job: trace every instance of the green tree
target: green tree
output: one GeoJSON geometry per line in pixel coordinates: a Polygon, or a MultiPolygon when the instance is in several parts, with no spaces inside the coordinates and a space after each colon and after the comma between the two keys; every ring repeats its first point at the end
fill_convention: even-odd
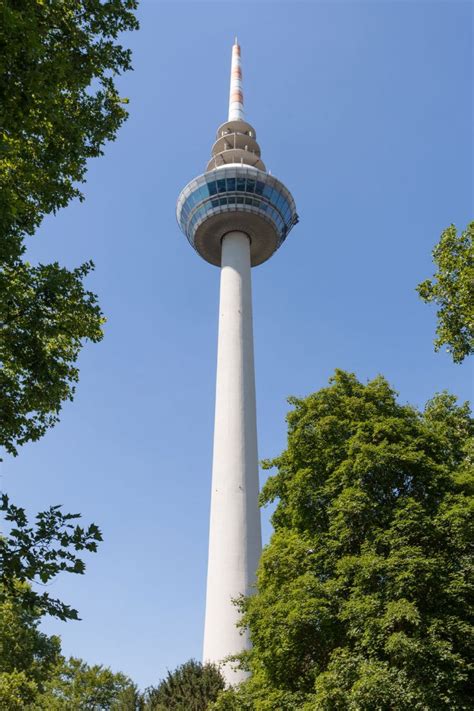
{"type": "Polygon", "coordinates": [[[136,29],[139,25],[133,12],[137,6],[136,0],[63,0],[56,2],[41,0],[2,0],[0,4],[2,19],[0,34],[0,192],[0,233],[2,237],[2,261],[13,253],[17,253],[23,234],[33,234],[44,216],[66,206],[74,196],[83,199],[78,184],[84,181],[87,159],[101,155],[105,142],[114,139],[127,114],[114,81],[118,74],[131,69],[130,51],[123,48],[117,39],[120,32],[136,29]]]}
{"type": "MultiPolygon", "coordinates": [[[[74,198],[83,199],[79,186],[85,179],[88,158],[101,155],[105,142],[113,139],[128,113],[114,83],[118,74],[131,69],[130,52],[118,42],[119,33],[139,27],[134,12],[137,0],[63,0],[56,2],[41,0],[0,0],[1,17],[0,30],[0,447],[13,456],[24,443],[37,440],[57,422],[63,402],[73,398],[78,377],[77,358],[85,340],[100,341],[104,319],[95,295],[86,289],[83,282],[93,267],[92,261],[70,271],[57,263],[33,266],[22,260],[25,236],[33,234],[45,216],[67,205],[74,198]]],[[[94,550],[101,533],[93,524],[86,531],[69,523],[79,515],[63,514],[58,506],[37,515],[36,529],[29,527],[23,512],[4,499],[1,509],[13,530],[0,541],[1,566],[0,575],[4,585],[13,590],[18,580],[48,582],[58,571],[83,572],[83,562],[72,551],[94,550]]],[[[38,596],[29,587],[22,602],[64,619],[77,617],[77,612],[46,594],[38,596]]]]}
{"type": "Polygon", "coordinates": [[[8,453],[16,455],[21,444],[38,439],[58,421],[62,401],[72,400],[79,372],[76,361],[85,338],[97,343],[102,337],[103,317],[95,295],[84,289],[83,280],[93,267],[92,262],[70,271],[56,264],[33,266],[18,260],[0,266],[0,425],[0,444],[8,453]]]}
{"type": "Polygon", "coordinates": [[[437,316],[438,322],[436,332],[435,351],[446,345],[455,363],[459,363],[474,350],[474,223],[472,221],[460,235],[453,224],[442,233],[440,240],[433,250],[433,257],[437,270],[432,280],[428,279],[418,285],[417,290],[421,298],[428,303],[433,302],[438,306],[437,316]]]}
{"type": "MultiPolygon", "coordinates": [[[[207,711],[254,711],[254,706],[253,699],[254,693],[252,692],[253,686],[252,680],[242,683],[238,689],[230,688],[220,692],[218,697],[215,703],[211,703],[207,711]]],[[[291,711],[292,707],[285,704],[284,699],[280,698],[277,704],[272,707],[275,709],[281,709],[287,711],[291,711]]]]}
{"type": "Polygon", "coordinates": [[[468,682],[472,653],[471,584],[469,574],[472,570],[472,425],[467,404],[458,406],[454,397],[444,393],[432,398],[423,411],[397,402],[396,394],[381,376],[364,386],[351,374],[337,370],[329,386],[303,399],[290,399],[294,408],[288,415],[288,446],[281,455],[264,466],[278,470],[263,487],[262,503],[278,502],[273,518],[274,534],[260,561],[257,593],[242,602],[243,621],[250,629],[253,647],[247,660],[253,676],[233,698],[225,693],[216,706],[219,710],[244,708],[250,698],[254,711],[281,709],[378,711],[387,710],[458,710],[472,708],[473,700],[468,682]]]}
{"type": "Polygon", "coordinates": [[[131,69],[130,54],[118,41],[119,33],[139,27],[135,16],[136,0],[62,0],[58,2],[39,0],[0,0],[0,204],[0,446],[15,455],[18,446],[41,437],[47,429],[56,423],[62,403],[73,396],[78,376],[76,361],[84,340],[99,341],[102,337],[103,317],[94,294],[84,289],[83,280],[94,266],[89,262],[71,271],[55,264],[32,266],[22,261],[25,236],[33,234],[46,214],[54,213],[75,198],[84,199],[79,186],[85,179],[88,159],[102,154],[104,144],[113,139],[127,115],[126,100],[120,98],[115,82],[117,75],[131,69]]]}
{"type": "Polygon", "coordinates": [[[225,687],[225,682],[218,668],[210,664],[202,664],[194,660],[190,660],[172,672],[168,672],[167,677],[156,687],[151,687],[145,691],[145,711],[206,711],[210,703],[216,700],[218,695],[225,687]]]}
{"type": "Polygon", "coordinates": [[[33,709],[37,711],[139,711],[143,708],[141,697],[132,681],[125,675],[121,673],[115,673],[101,665],[90,665],[79,659],[72,657],[68,660],[62,659],[46,686],[44,693],[37,697],[33,709]]]}
{"type": "Polygon", "coordinates": [[[22,593],[28,592],[25,583],[17,583],[17,592],[13,594],[0,585],[0,708],[4,711],[13,711],[28,708],[44,688],[47,681],[53,673],[60,657],[60,643],[57,637],[50,637],[39,631],[38,627],[42,614],[33,609],[27,609],[17,602],[22,593]]]}
{"type": "Polygon", "coordinates": [[[132,683],[131,685],[123,689],[117,696],[111,708],[111,711],[144,711],[144,700],[143,695],[135,684],[132,683]]]}
{"type": "MultiPolygon", "coordinates": [[[[79,186],[85,179],[88,159],[102,154],[104,143],[113,139],[128,113],[114,83],[118,74],[131,69],[130,52],[118,42],[119,33],[139,27],[134,12],[137,0],[0,0],[1,21],[0,26],[0,446],[14,456],[22,444],[39,439],[56,422],[63,402],[73,397],[78,376],[77,357],[85,340],[100,341],[104,319],[95,297],[82,283],[94,265],[90,261],[71,271],[56,263],[33,266],[23,261],[25,236],[34,234],[45,216],[65,206],[74,198],[84,199],[79,186]]],[[[12,505],[4,495],[1,507],[8,530],[0,539],[0,604],[5,624],[0,624],[0,709],[27,708],[42,689],[59,655],[59,641],[40,634],[36,626],[45,613],[64,619],[77,619],[77,612],[47,593],[39,594],[23,581],[48,583],[59,571],[82,573],[85,565],[77,553],[84,550],[94,551],[102,536],[94,524],[85,529],[76,524],[79,514],[64,514],[57,505],[37,515],[35,525],[29,525],[23,510],[12,505]]]]}
{"type": "Polygon", "coordinates": [[[96,552],[98,543],[103,539],[99,529],[94,523],[85,528],[76,524],[81,514],[64,514],[59,506],[50,507],[47,511],[37,514],[35,525],[30,525],[24,509],[14,506],[6,495],[0,495],[0,509],[9,527],[8,533],[0,537],[0,588],[17,599],[17,604],[21,603],[26,610],[34,611],[36,616],[46,614],[63,620],[79,618],[76,610],[58,600],[53,598],[46,592],[39,594],[32,589],[31,585],[35,583],[47,584],[61,572],[83,574],[85,570],[84,561],[76,554],[83,551],[96,552]],[[26,586],[17,583],[29,583],[26,586]]]}
{"type": "Polygon", "coordinates": [[[60,655],[60,638],[42,633],[38,627],[44,613],[43,609],[27,608],[22,602],[23,596],[28,593],[29,587],[26,583],[17,583],[15,592],[0,586],[0,708],[4,711],[15,711],[28,708],[34,711],[143,711],[143,699],[137,688],[127,676],[99,665],[91,666],[79,659],[71,658],[67,661],[60,655]]]}

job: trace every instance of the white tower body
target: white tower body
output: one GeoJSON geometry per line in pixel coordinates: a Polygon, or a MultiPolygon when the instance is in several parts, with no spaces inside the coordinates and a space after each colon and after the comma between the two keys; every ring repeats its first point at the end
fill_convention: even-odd
{"type": "MultiPolygon", "coordinates": [[[[223,238],[220,296],[215,421],[206,610],[203,657],[205,661],[220,662],[230,654],[236,654],[249,646],[248,632],[237,629],[239,614],[232,600],[243,594],[250,594],[255,581],[255,574],[261,552],[261,531],[258,498],[259,493],[253,339],[250,257],[249,237],[243,232],[233,231],[223,238]]],[[[224,669],[227,680],[235,684],[245,678],[245,673],[227,664],[224,669]]]]}
{"type": "Polygon", "coordinates": [[[219,127],[206,173],[191,181],[179,195],[177,209],[178,223],[192,245],[205,260],[221,268],[215,416],[207,586],[203,660],[220,665],[227,682],[234,686],[248,675],[226,659],[250,648],[249,631],[238,628],[239,612],[233,600],[252,593],[261,549],[261,529],[258,497],[259,493],[251,282],[251,268],[264,262],[278,249],[298,219],[292,195],[279,180],[266,172],[254,129],[244,118],[240,48],[236,41],[233,47],[228,120],[219,127]]]}

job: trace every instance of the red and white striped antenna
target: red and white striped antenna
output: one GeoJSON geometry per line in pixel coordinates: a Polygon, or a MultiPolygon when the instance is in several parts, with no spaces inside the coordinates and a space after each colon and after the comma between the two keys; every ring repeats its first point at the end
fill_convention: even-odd
{"type": "Polygon", "coordinates": [[[240,120],[244,120],[243,92],[242,87],[241,51],[236,36],[232,50],[232,56],[231,71],[230,86],[228,121],[240,120]]]}

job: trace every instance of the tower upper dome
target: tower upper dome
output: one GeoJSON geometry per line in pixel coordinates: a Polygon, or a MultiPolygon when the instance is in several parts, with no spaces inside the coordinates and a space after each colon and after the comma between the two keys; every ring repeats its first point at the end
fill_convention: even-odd
{"type": "Polygon", "coordinates": [[[282,243],[293,226],[298,220],[295,204],[291,194],[279,180],[267,173],[253,126],[244,120],[244,105],[242,84],[241,51],[236,39],[232,51],[232,57],[228,120],[219,127],[205,174],[191,181],[183,190],[178,198],[177,209],[178,223],[192,245],[205,260],[219,267],[221,263],[221,239],[230,230],[240,230],[247,233],[251,242],[251,265],[255,266],[267,260],[282,243]]]}

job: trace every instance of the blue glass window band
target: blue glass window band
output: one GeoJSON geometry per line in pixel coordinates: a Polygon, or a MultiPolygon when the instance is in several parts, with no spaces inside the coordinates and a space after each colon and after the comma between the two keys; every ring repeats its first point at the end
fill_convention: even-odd
{"type": "MultiPolygon", "coordinates": [[[[206,186],[202,186],[189,195],[184,204],[182,209],[182,213],[187,212],[195,205],[205,200],[208,195],[216,195],[218,192],[222,194],[224,186],[224,180],[208,182],[206,186]]],[[[263,194],[271,204],[277,208],[289,221],[292,210],[283,193],[276,190],[270,186],[264,186],[263,194]]],[[[237,190],[244,192],[255,192],[255,180],[248,181],[250,190],[247,190],[247,186],[244,179],[237,179],[237,190]]],[[[233,187],[235,179],[231,179],[227,181],[227,192],[229,192],[229,188],[233,187]]],[[[261,189],[260,185],[258,195],[261,189]]]]}
{"type": "Polygon", "coordinates": [[[291,196],[278,180],[272,176],[253,169],[243,171],[239,166],[211,171],[191,181],[182,192],[178,202],[177,216],[181,228],[192,244],[194,235],[199,225],[210,215],[237,210],[249,211],[259,214],[273,225],[280,236],[280,243],[284,241],[285,237],[297,221],[296,209],[291,196]]]}

